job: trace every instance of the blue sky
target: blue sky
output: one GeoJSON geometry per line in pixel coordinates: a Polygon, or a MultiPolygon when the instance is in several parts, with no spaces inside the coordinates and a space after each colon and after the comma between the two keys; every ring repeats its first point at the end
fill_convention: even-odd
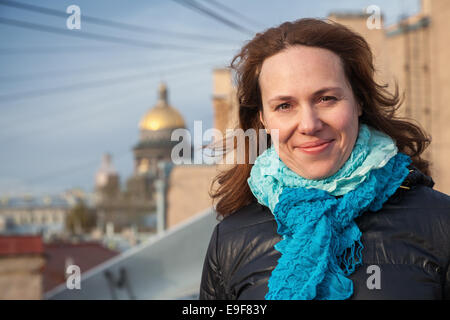
{"type": "MultiPolygon", "coordinates": [[[[188,128],[192,129],[195,120],[203,120],[203,130],[212,127],[212,69],[227,65],[243,43],[251,38],[251,34],[235,30],[211,18],[189,9],[172,0],[83,0],[45,0],[40,1],[22,0],[16,2],[36,5],[64,12],[69,5],[78,5],[81,10],[81,29],[68,32],[88,33],[139,41],[174,45],[187,47],[183,49],[164,49],[146,48],[49,33],[0,24],[0,195],[35,194],[55,194],[70,188],[77,187],[92,192],[95,172],[99,169],[102,153],[112,153],[114,163],[123,183],[133,170],[133,148],[139,138],[138,121],[156,103],[158,83],[163,79],[168,85],[170,102],[184,117],[188,128]],[[83,15],[162,30],[208,36],[219,40],[203,40],[183,39],[153,32],[143,33],[96,25],[83,20],[83,15]]],[[[325,18],[332,11],[361,11],[370,5],[379,5],[384,16],[386,25],[396,22],[402,14],[410,15],[418,12],[420,2],[415,0],[319,0],[315,1],[299,0],[215,0],[250,18],[244,19],[221,10],[207,0],[196,0],[221,15],[255,32],[289,21],[305,17],[325,18]]],[[[66,18],[46,15],[0,5],[0,17],[66,30],[66,18]]]]}

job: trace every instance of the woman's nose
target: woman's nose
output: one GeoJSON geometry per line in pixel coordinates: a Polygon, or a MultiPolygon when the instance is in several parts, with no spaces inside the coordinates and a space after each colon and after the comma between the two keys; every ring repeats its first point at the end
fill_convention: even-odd
{"type": "Polygon", "coordinates": [[[316,110],[311,106],[306,106],[301,108],[301,110],[298,121],[298,131],[305,135],[314,135],[323,128],[323,123],[320,118],[316,110]]]}

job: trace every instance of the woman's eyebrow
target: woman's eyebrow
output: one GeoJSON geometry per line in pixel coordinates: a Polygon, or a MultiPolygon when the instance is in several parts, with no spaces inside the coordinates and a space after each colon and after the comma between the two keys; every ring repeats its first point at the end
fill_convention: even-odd
{"type": "MultiPolygon", "coordinates": [[[[343,90],[343,89],[339,87],[326,87],[316,91],[311,95],[314,96],[318,96],[325,93],[329,91],[338,91],[340,94],[343,90]]],[[[275,97],[268,100],[269,103],[273,101],[286,101],[295,100],[295,97],[288,95],[278,95],[280,96],[275,96],[275,97]]]]}
{"type": "Polygon", "coordinates": [[[343,90],[343,89],[339,87],[326,87],[324,88],[323,88],[315,92],[314,92],[313,96],[317,96],[325,93],[329,91],[338,91],[340,94],[343,90]]]}
{"type": "Polygon", "coordinates": [[[281,96],[277,96],[269,100],[268,101],[268,102],[275,101],[289,101],[295,99],[293,96],[283,95],[279,95],[281,96]]]}

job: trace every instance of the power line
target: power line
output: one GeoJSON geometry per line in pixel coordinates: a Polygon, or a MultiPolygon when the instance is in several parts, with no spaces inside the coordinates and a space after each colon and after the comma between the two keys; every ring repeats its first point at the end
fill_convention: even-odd
{"type": "Polygon", "coordinates": [[[131,93],[129,88],[125,87],[126,89],[121,88],[121,90],[115,90],[106,94],[98,96],[90,97],[81,101],[77,100],[69,101],[73,103],[68,104],[64,104],[58,103],[58,109],[52,108],[49,110],[47,105],[41,106],[38,110],[40,111],[36,113],[36,109],[33,109],[34,113],[26,112],[26,117],[22,116],[23,112],[18,118],[17,116],[6,120],[4,116],[1,120],[5,120],[3,124],[0,125],[1,133],[6,133],[9,129],[13,127],[17,127],[17,123],[35,123],[39,122],[43,118],[48,118],[49,113],[53,116],[59,116],[67,113],[66,109],[75,109],[79,110],[81,105],[86,107],[94,105],[96,106],[102,103],[109,103],[118,99],[131,93]]]}
{"type": "MultiPolygon", "coordinates": [[[[110,111],[115,109],[118,107],[123,107],[130,104],[130,97],[125,95],[125,99],[114,99],[114,101],[103,101],[103,104],[97,104],[92,112],[85,112],[81,115],[74,115],[76,116],[67,118],[66,114],[60,113],[58,117],[55,118],[53,112],[51,122],[55,121],[57,125],[49,125],[36,128],[25,127],[25,130],[21,130],[18,134],[14,134],[1,139],[0,141],[10,144],[24,137],[33,137],[35,140],[38,134],[49,132],[61,134],[61,129],[66,129],[70,128],[70,125],[74,125],[78,127],[87,119],[94,119],[97,114],[110,115],[110,111]],[[61,115],[66,116],[62,122],[61,120],[61,115]],[[104,113],[107,109],[108,113],[104,113]]],[[[128,92],[133,98],[140,97],[138,94],[144,95],[148,92],[140,88],[128,92]]],[[[45,118],[49,118],[48,113],[45,118]]]]}
{"type": "Polygon", "coordinates": [[[218,21],[236,30],[244,33],[248,35],[254,35],[254,31],[250,30],[243,26],[233,22],[230,20],[222,16],[202,5],[198,3],[194,0],[173,0],[173,1],[192,10],[196,10],[202,14],[210,17],[217,21],[218,21]]]}
{"type": "MultiPolygon", "coordinates": [[[[100,102],[104,102],[106,98],[107,99],[115,101],[118,99],[111,94],[122,96],[130,95],[129,89],[123,91],[114,90],[114,92],[103,96],[97,97],[97,99],[79,102],[79,101],[71,105],[62,107],[60,104],[60,109],[68,109],[75,108],[79,109],[79,106],[92,105],[96,105],[100,102]]],[[[34,115],[27,111],[28,118],[23,119],[21,116],[19,120],[17,117],[13,120],[9,119],[4,119],[4,117],[0,120],[5,120],[4,124],[0,124],[1,131],[5,132],[11,127],[15,126],[18,121],[22,123],[30,122],[34,123],[40,120],[39,113],[34,114],[34,115]]],[[[176,74],[177,69],[173,69],[169,70],[162,70],[155,72],[154,77],[158,73],[167,75],[176,74]]],[[[46,108],[44,117],[47,118],[49,113],[53,115],[59,115],[66,112],[64,110],[59,110],[62,112],[54,112],[57,110],[47,110],[46,108]]],[[[197,66],[194,65],[194,67],[199,67],[197,66]]],[[[151,78],[149,75],[149,79],[151,78]]]]}
{"type": "MultiPolygon", "coordinates": [[[[48,77],[68,76],[72,76],[81,72],[85,75],[88,74],[95,73],[103,71],[109,71],[114,70],[115,72],[118,68],[122,70],[125,69],[138,67],[142,68],[142,66],[149,65],[155,65],[159,66],[162,62],[171,62],[166,58],[162,58],[152,61],[133,61],[133,63],[126,64],[122,63],[114,65],[100,66],[88,66],[80,68],[52,70],[50,71],[31,73],[26,73],[10,75],[0,75],[0,82],[8,82],[25,80],[42,79],[48,77]]],[[[181,59],[177,59],[178,62],[181,59]]]]}
{"type": "MultiPolygon", "coordinates": [[[[146,72],[133,75],[121,76],[122,77],[111,78],[104,80],[98,80],[57,87],[42,89],[32,90],[24,92],[0,95],[0,102],[8,102],[43,96],[65,92],[75,90],[79,90],[97,88],[124,82],[127,81],[133,81],[150,77],[155,75],[155,72],[146,72]]],[[[176,68],[164,72],[169,72],[176,70],[178,72],[181,70],[189,69],[193,67],[198,67],[199,65],[193,64],[180,68],[176,68]]],[[[206,65],[203,61],[200,65],[206,65]]],[[[158,71],[159,73],[163,73],[164,71],[158,71]]]]}
{"type": "MultiPolygon", "coordinates": [[[[4,142],[10,144],[23,137],[31,137],[36,138],[37,134],[45,133],[49,131],[53,133],[58,132],[59,137],[61,133],[61,129],[68,129],[71,125],[75,125],[78,127],[80,123],[87,119],[95,119],[97,115],[104,115],[111,116],[111,111],[119,107],[123,107],[126,105],[134,104],[134,100],[130,101],[129,96],[125,99],[117,100],[117,98],[112,101],[114,102],[108,101],[103,101],[99,108],[97,103],[95,110],[89,110],[90,112],[76,115],[67,119],[67,118],[62,121],[58,118],[56,125],[48,125],[44,127],[36,128],[27,128],[32,130],[21,131],[20,134],[11,136],[3,139],[0,138],[0,142],[4,142]],[[103,112],[108,109],[107,113],[103,112]]],[[[147,94],[147,90],[143,90],[141,88],[126,92],[129,95],[136,99],[137,94],[147,94]]],[[[190,86],[194,83],[189,79],[185,79],[190,86]]],[[[37,122],[35,118],[33,122],[37,122]]],[[[48,118],[48,113],[45,117],[48,118]]],[[[52,118],[54,115],[52,112],[52,118]]]]}
{"type": "MultiPolygon", "coordinates": [[[[84,22],[105,26],[118,29],[148,34],[149,33],[158,33],[162,35],[172,36],[176,38],[196,40],[205,41],[205,40],[209,41],[231,43],[236,43],[235,40],[217,37],[179,32],[170,31],[147,27],[126,23],[100,18],[89,16],[83,14],[82,18],[84,22]]],[[[7,6],[29,11],[57,17],[67,18],[68,16],[66,12],[44,7],[7,0],[0,0],[0,5],[7,6]]]]}
{"type": "MultiPolygon", "coordinates": [[[[86,51],[110,51],[117,48],[117,46],[40,46],[29,46],[31,47],[0,48],[0,55],[5,55],[28,54],[49,54],[65,52],[69,52],[76,53],[86,51]]],[[[125,47],[121,50],[127,49],[132,50],[140,50],[143,48],[137,47],[125,47]]]]}
{"type": "Polygon", "coordinates": [[[213,5],[220,9],[229,13],[239,18],[245,20],[243,21],[249,22],[255,26],[259,28],[261,28],[261,24],[252,19],[233,9],[215,0],[202,0],[213,5]]]}
{"type": "MultiPolygon", "coordinates": [[[[48,172],[42,175],[37,176],[29,179],[25,179],[25,182],[32,183],[42,180],[49,180],[49,179],[62,176],[67,175],[85,168],[90,167],[95,163],[99,163],[98,159],[94,161],[93,160],[72,166],[64,168],[63,169],[51,172],[48,172]]],[[[114,156],[115,160],[121,158],[126,155],[130,155],[130,149],[120,151],[118,156],[114,156]]],[[[190,85],[193,82],[189,82],[190,85]]]]}
{"type": "Polygon", "coordinates": [[[132,81],[142,79],[149,77],[153,73],[143,73],[145,74],[130,75],[104,80],[98,80],[57,87],[42,89],[32,90],[23,92],[8,94],[0,95],[0,102],[8,102],[26,99],[33,98],[55,94],[61,93],[74,90],[79,90],[95,88],[102,87],[115,84],[120,83],[127,81],[132,81]]]}
{"type": "MultiPolygon", "coordinates": [[[[8,75],[0,75],[0,82],[26,81],[37,79],[41,79],[51,77],[70,76],[81,73],[85,75],[98,72],[115,70],[116,68],[125,69],[131,68],[139,66],[141,67],[149,62],[140,61],[127,65],[121,63],[117,65],[97,66],[89,66],[80,68],[70,69],[54,70],[42,72],[31,73],[27,73],[8,75]]],[[[159,62],[163,62],[165,60],[160,59],[159,62]]]]}
{"type": "MultiPolygon", "coordinates": [[[[35,46],[31,47],[4,48],[0,48],[0,55],[36,54],[58,54],[66,52],[71,53],[77,54],[80,52],[102,52],[106,51],[112,53],[116,53],[117,46],[52,46],[35,46]]],[[[145,48],[137,47],[127,46],[121,48],[121,51],[126,50],[145,50],[145,48]]],[[[231,50],[216,50],[213,54],[229,54],[231,50]]],[[[192,52],[186,51],[182,54],[202,54],[203,52],[192,52]]],[[[210,52],[205,52],[207,54],[212,54],[210,52]]]]}
{"type": "Polygon", "coordinates": [[[0,24],[9,25],[32,30],[68,36],[73,37],[93,40],[134,46],[144,48],[159,49],[168,50],[166,49],[183,50],[192,50],[205,53],[217,54],[217,51],[204,51],[205,48],[194,47],[160,43],[154,42],[142,41],[133,39],[111,36],[103,35],[92,33],[61,29],[45,25],[36,24],[18,20],[0,17],[0,24]]]}

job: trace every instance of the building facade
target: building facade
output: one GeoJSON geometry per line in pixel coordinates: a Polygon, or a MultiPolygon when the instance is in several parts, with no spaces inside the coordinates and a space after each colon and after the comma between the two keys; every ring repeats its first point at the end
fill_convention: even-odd
{"type": "Polygon", "coordinates": [[[0,200],[0,234],[40,234],[46,242],[52,238],[60,236],[66,232],[66,221],[71,208],[76,205],[79,201],[83,201],[89,205],[92,200],[89,195],[85,194],[78,190],[70,190],[60,195],[37,197],[28,196],[4,197],[0,200]]]}
{"type": "Polygon", "coordinates": [[[43,271],[46,260],[43,244],[41,236],[0,235],[0,300],[35,300],[42,299],[43,295],[43,271]]]}
{"type": "Polygon", "coordinates": [[[376,69],[376,78],[379,84],[389,84],[389,90],[394,93],[395,83],[399,86],[400,94],[404,97],[404,101],[399,110],[399,115],[412,120],[419,125],[429,134],[432,142],[424,154],[425,158],[430,161],[432,176],[435,182],[435,189],[450,194],[450,169],[448,165],[448,159],[450,155],[450,129],[448,125],[450,118],[450,110],[447,106],[450,96],[450,63],[448,59],[450,55],[450,45],[448,39],[450,12],[450,1],[444,0],[421,0],[421,12],[412,16],[404,17],[396,24],[378,29],[369,27],[368,23],[369,15],[361,14],[331,13],[328,19],[344,24],[360,34],[367,40],[374,54],[374,61],[376,69]]]}

